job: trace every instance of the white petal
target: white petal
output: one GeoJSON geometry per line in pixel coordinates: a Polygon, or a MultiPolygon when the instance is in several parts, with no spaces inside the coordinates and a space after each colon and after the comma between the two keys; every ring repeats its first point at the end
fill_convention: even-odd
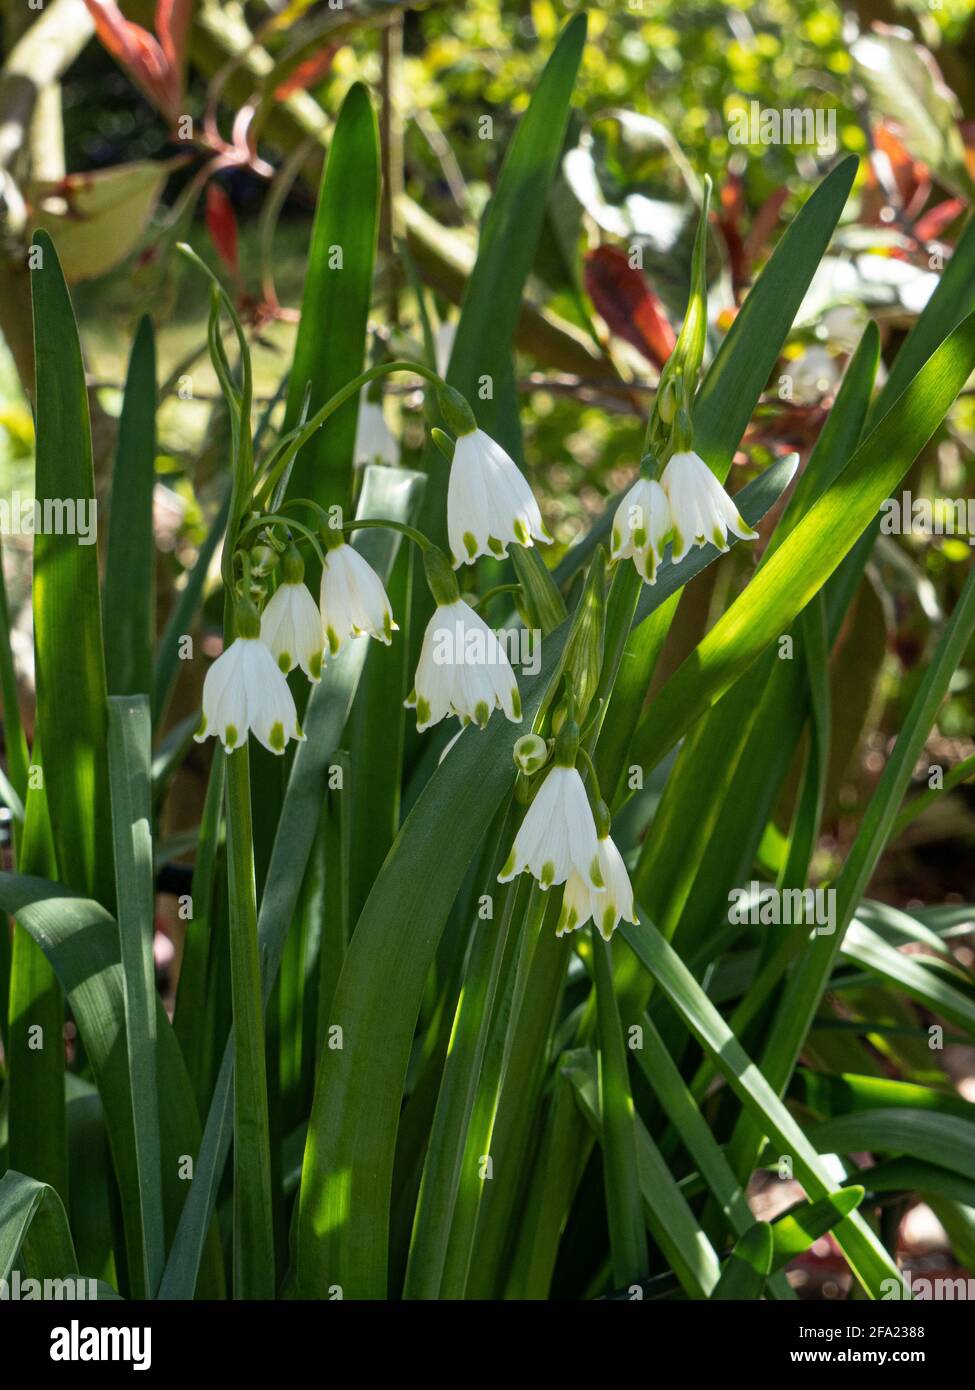
{"type": "Polygon", "coordinates": [[[405,705],[418,711],[418,731],[423,731],[450,713],[484,726],[493,709],[501,707],[511,722],[521,722],[521,708],[517,682],[503,647],[489,627],[469,605],[459,599],[452,603],[438,606],[428,624],[423,639],[412,692],[405,705]]]}
{"type": "Polygon", "coordinates": [[[700,545],[711,543],[723,550],[727,549],[727,533],[729,529],[743,539],[753,539],[758,534],[747,526],[718,480],[703,459],[691,450],[673,455],[665,470],[662,482],[670,502],[676,535],[673,561],[679,563],[694,542],[700,545]]]}
{"type": "Polygon", "coordinates": [[[588,921],[592,915],[593,907],[593,894],[589,886],[579,875],[572,873],[567,880],[564,891],[562,908],[556,930],[556,935],[560,937],[572,931],[581,929],[588,921]]]}
{"type": "Polygon", "coordinates": [[[505,882],[527,868],[544,888],[564,882],[572,872],[595,887],[594,877],[598,877],[598,843],[595,826],[582,780],[576,769],[556,765],[550,770],[525,816],[499,880],[505,882]]]}
{"type": "Polygon", "coordinates": [[[271,597],[261,617],[261,640],[269,649],[283,671],[290,672],[298,663],[310,680],[317,683],[321,677],[323,641],[320,616],[314,599],[304,583],[283,582],[271,597]]]}
{"type": "Polygon", "coordinates": [[[246,640],[242,660],[242,671],[247,701],[247,712],[250,728],[260,743],[272,753],[283,754],[288,740],[304,738],[299,729],[295,704],[287,680],[264,643],[258,640],[246,640]]]}
{"type": "Polygon", "coordinates": [[[532,545],[534,540],[548,542],[550,538],[544,528],[539,508],[529,485],[509,455],[482,430],[478,429],[457,438],[448,485],[448,536],[455,567],[472,561],[481,555],[505,556],[509,543],[532,545]]]}
{"type": "Polygon", "coordinates": [[[593,910],[593,919],[605,940],[609,940],[621,919],[636,924],[638,920],[635,914],[632,887],[623,859],[611,837],[607,836],[598,841],[599,866],[605,885],[605,892],[594,895],[593,910]]]}
{"type": "Polygon", "coordinates": [[[326,553],[321,582],[320,603],[322,626],[332,654],[339,650],[343,641],[350,636],[369,635],[386,644],[390,644],[392,631],[397,630],[382,582],[368,563],[352,546],[344,543],[326,553]]]}

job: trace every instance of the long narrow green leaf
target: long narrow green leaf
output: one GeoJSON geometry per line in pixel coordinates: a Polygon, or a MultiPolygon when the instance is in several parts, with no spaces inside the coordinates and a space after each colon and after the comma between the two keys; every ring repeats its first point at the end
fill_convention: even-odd
{"type": "Polygon", "coordinates": [[[107,793],[106,697],[97,552],[92,531],[85,526],[95,518],[91,440],[86,383],[75,318],[52,240],[41,230],[33,238],[42,258],[31,274],[36,362],[37,429],[35,490],[38,504],[57,518],[65,506],[74,508],[75,533],[44,528],[35,536],[33,582],[35,652],[37,671],[37,721],[45,752],[44,776],[51,826],[60,874],[77,892],[91,894],[111,909],[114,904],[114,879],[107,793]]]}
{"type": "Polygon", "coordinates": [[[148,695],[118,695],[108,698],[109,736],[108,746],[112,820],[114,835],[120,953],[124,984],[125,1023],[142,1228],[143,1276],[145,1288],[154,1296],[165,1259],[156,1054],[156,1008],[153,946],[154,924],[154,880],[151,827],[151,725],[148,695]]]}
{"type": "MultiPolygon", "coordinates": [[[[379,153],[376,121],[367,89],[358,82],[349,89],[336,123],[320,190],[311,238],[302,307],[282,432],[286,433],[297,424],[307,395],[309,415],[362,370],[376,249],[379,199],[379,153]]],[[[353,455],[358,405],[353,398],[340,408],[302,449],[295,460],[290,482],[290,495],[310,497],[326,507],[335,503],[347,509],[351,504],[353,455]]]]}
{"type": "Polygon", "coordinates": [[[26,1274],[32,1278],[77,1276],[78,1268],[65,1210],[55,1189],[31,1177],[10,1169],[0,1179],[0,1281],[7,1281],[19,1256],[27,1266],[26,1274]]]}
{"type": "MultiPolygon", "coordinates": [[[[586,38],[587,16],[577,13],[564,27],[510,144],[482,222],[476,262],[467,283],[446,379],[474,404],[478,423],[518,458],[520,454],[520,426],[511,395],[502,389],[510,376],[512,347],[525,287],[543,225],[547,191],[556,171],[567,127],[571,98],[586,38]]],[[[438,544],[446,539],[446,471],[436,463],[436,448],[431,444],[425,461],[431,474],[422,514],[422,527],[438,544]]]]}
{"type": "Polygon", "coordinates": [[[772,1225],[773,1250],[771,1267],[773,1271],[783,1269],[788,1262],[808,1249],[860,1205],[865,1194],[863,1187],[854,1184],[843,1188],[814,1203],[804,1202],[777,1218],[772,1225]]]}
{"type": "MultiPolygon", "coordinates": [[[[716,1253],[695,1218],[687,1201],[644,1125],[637,1121],[637,1133],[640,1186],[647,1223],[654,1239],[688,1295],[693,1298],[708,1298],[719,1280],[719,1263],[716,1253]]],[[[576,1096],[583,1114],[598,1137],[601,1131],[594,1060],[589,1052],[571,1053],[566,1070],[576,1089],[576,1096]]]]}
{"type": "Polygon", "coordinates": [[[839,1153],[850,1154],[864,1150],[905,1156],[940,1165],[969,1179],[975,1169],[975,1123],[956,1116],[924,1110],[909,1110],[898,1107],[890,1109],[870,1109],[839,1116],[809,1127],[808,1136],[821,1153],[839,1153]]]}
{"type": "Polygon", "coordinates": [[[771,1270],[773,1254],[773,1235],[770,1226],[764,1222],[756,1222],[740,1237],[722,1271],[720,1278],[711,1295],[714,1300],[751,1300],[760,1298],[771,1270]]]}
{"type": "MultiPolygon", "coordinates": [[[[135,1296],[143,1296],[140,1199],[133,1127],[134,1105],[130,1087],[125,1025],[124,978],[119,953],[119,934],[116,922],[98,902],[77,897],[61,885],[26,875],[0,873],[0,908],[12,914],[44,952],[68,998],[101,1097],[121,1198],[130,1280],[135,1296]]],[[[183,1203],[188,1198],[185,1160],[199,1151],[199,1122],[183,1060],[161,1001],[157,1000],[156,1013],[163,1187],[167,1233],[175,1228],[183,1203]]],[[[223,1292],[223,1268],[214,1230],[200,1240],[205,1253],[197,1292],[203,1297],[221,1297],[223,1292]]],[[[192,1298],[196,1283],[196,1270],[186,1296],[192,1298]]]]}
{"type": "Polygon", "coordinates": [[[598,1021],[598,1095],[604,1164],[604,1181],[614,1284],[621,1285],[639,1282],[647,1274],[647,1250],[640,1205],[640,1191],[634,1104],[629,1081],[627,1055],[613,981],[611,948],[593,929],[592,938],[598,1021]]]}
{"type": "MultiPolygon", "coordinates": [[[[756,1065],[752,1061],[682,961],[653,925],[641,917],[640,926],[621,925],[623,936],[687,1026],[714,1061],[745,1108],[780,1147],[780,1152],[792,1156],[796,1174],[812,1201],[827,1197],[834,1186],[816,1151],[756,1065]]],[[[835,1233],[854,1272],[872,1298],[880,1298],[884,1279],[899,1278],[896,1267],[870,1228],[856,1213],[843,1220],[835,1233]]]]}
{"type": "MultiPolygon", "coordinates": [[[[800,958],[783,992],[761,1066],[771,1085],[781,1090],[787,1084],[850,924],[891,831],[918,756],[932,726],[952,678],[975,629],[975,571],[969,577],[921,682],[837,883],[836,931],[829,935],[817,935],[800,958]]],[[[736,1139],[736,1152],[744,1166],[747,1154],[753,1151],[755,1135],[746,1143],[747,1127],[743,1126],[736,1139]]]]}
{"type": "Polygon", "coordinates": [[[152,320],[146,315],[140,321],[131,353],[119,425],[113,480],[103,599],[104,626],[110,638],[106,648],[107,684],[113,695],[151,692],[154,635],[155,555],[153,528],[153,499],[155,456],[156,366],[152,320]]]}

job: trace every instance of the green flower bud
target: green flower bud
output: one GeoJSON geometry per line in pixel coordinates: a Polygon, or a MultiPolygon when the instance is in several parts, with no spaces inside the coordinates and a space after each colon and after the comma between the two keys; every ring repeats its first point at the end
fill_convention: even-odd
{"type": "Polygon", "coordinates": [[[678,394],[676,386],[672,378],[661,382],[657,398],[657,410],[660,417],[666,424],[671,424],[676,416],[678,405],[678,394]]]}
{"type": "Polygon", "coordinates": [[[519,770],[527,776],[534,774],[544,766],[548,757],[548,750],[545,740],[534,734],[528,734],[520,737],[513,746],[513,759],[519,770]]]}
{"type": "Polygon", "coordinates": [[[452,462],[454,450],[454,442],[442,429],[435,427],[431,429],[431,436],[433,441],[444,456],[449,462],[452,462]]]}
{"type": "Polygon", "coordinates": [[[253,576],[265,576],[271,573],[277,565],[279,557],[274,548],[266,543],[260,543],[253,546],[249,553],[250,571],[253,576]]]}
{"type": "Polygon", "coordinates": [[[598,547],[591,562],[583,593],[573,616],[572,625],[566,647],[564,671],[568,688],[573,696],[575,717],[582,723],[598,687],[602,670],[604,649],[605,607],[605,553],[602,547],[598,547]]]}

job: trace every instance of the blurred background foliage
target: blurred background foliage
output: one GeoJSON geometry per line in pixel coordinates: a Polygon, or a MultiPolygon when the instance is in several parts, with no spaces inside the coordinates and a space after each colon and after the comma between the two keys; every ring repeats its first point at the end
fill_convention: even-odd
{"type": "MultiPolygon", "coordinates": [[[[139,315],[149,309],[157,327],[162,385],[156,518],[163,611],[194,557],[219,498],[226,426],[205,352],[205,298],[181,270],[174,243],[184,237],[225,277],[251,326],[258,393],[271,403],[290,358],[320,163],[340,101],[355,79],[368,83],[381,116],[387,194],[373,316],[377,352],[422,353],[417,275],[441,344],[448,340],[466,265],[509,138],[559,29],[577,5],[560,0],[476,0],[408,6],[390,0],[174,5],[123,3],[126,19],[158,35],[163,10],[190,15],[175,69],[176,107],[118,52],[121,19],[96,0],[50,0],[42,14],[64,58],[50,65],[57,98],[38,100],[20,151],[5,160],[5,223],[0,288],[0,492],[31,488],[30,363],[19,348],[22,262],[34,220],[53,228],[64,257],[78,243],[74,292],[87,356],[100,476],[105,477],[129,345],[139,315]],[[178,138],[176,116],[192,116],[190,138],[178,138]]],[[[865,0],[847,7],[824,0],[589,0],[590,29],[561,175],[552,193],[517,364],[526,465],[558,542],[568,545],[632,473],[657,372],[678,327],[701,177],[709,172],[717,189],[711,251],[712,351],[797,206],[844,152],[862,157],[853,198],[738,457],[734,486],[791,448],[807,456],[868,314],[880,323],[887,361],[928,297],[968,214],[975,187],[975,0],[865,0]],[[830,146],[732,141],[736,115],[798,107],[831,116],[830,146]]],[[[881,537],[834,667],[835,748],[819,874],[834,872],[924,667],[925,656],[971,562],[968,536],[881,537]]],[[[962,789],[903,835],[874,891],[895,901],[971,901],[974,810],[962,789]]],[[[909,479],[913,495],[963,500],[972,493],[973,396],[965,394],[909,479]]],[[[744,580],[753,558],[735,554],[687,593],[657,677],[663,680],[744,580]]],[[[974,694],[971,663],[962,666],[918,777],[970,755],[974,694]]],[[[11,106],[34,13],[6,0],[0,113],[11,106]]],[[[386,415],[413,466],[423,437],[419,392],[389,391],[386,415]]],[[[28,622],[29,538],[7,537],[4,561],[21,631],[28,622]]]]}

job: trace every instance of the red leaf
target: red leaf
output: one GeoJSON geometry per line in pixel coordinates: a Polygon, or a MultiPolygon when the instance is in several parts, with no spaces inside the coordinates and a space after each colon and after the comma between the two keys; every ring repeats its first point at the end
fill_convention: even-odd
{"type": "Polygon", "coordinates": [[[604,245],[587,254],[585,266],[585,286],[592,302],[613,333],[628,342],[659,368],[663,366],[675,346],[676,337],[659,299],[650,288],[643,273],[631,266],[625,253],[614,247],[604,245]]]}
{"type": "Polygon", "coordinates": [[[332,43],[297,65],[293,70],[274,90],[275,100],[282,101],[295,92],[306,89],[326,75],[332,64],[333,58],[340,45],[332,43]]]}
{"type": "Polygon", "coordinates": [[[937,239],[946,228],[962,214],[967,204],[960,198],[953,198],[944,201],[929,209],[915,224],[914,231],[919,241],[926,242],[937,239]]]}
{"type": "Polygon", "coordinates": [[[218,184],[212,182],[207,185],[205,212],[206,225],[211,239],[222,262],[236,278],[239,271],[237,223],[232,204],[228,196],[218,184]]]}
{"type": "MultiPolygon", "coordinates": [[[[125,19],[115,0],[84,0],[93,20],[97,36],[105,48],[126,70],[145,95],[171,122],[180,114],[181,77],[171,60],[173,50],[169,30],[166,35],[167,51],[152,34],[139,25],[125,19]]],[[[185,4],[185,0],[172,0],[173,5],[185,4]]],[[[170,21],[168,13],[162,17],[167,25],[170,21]]]]}

